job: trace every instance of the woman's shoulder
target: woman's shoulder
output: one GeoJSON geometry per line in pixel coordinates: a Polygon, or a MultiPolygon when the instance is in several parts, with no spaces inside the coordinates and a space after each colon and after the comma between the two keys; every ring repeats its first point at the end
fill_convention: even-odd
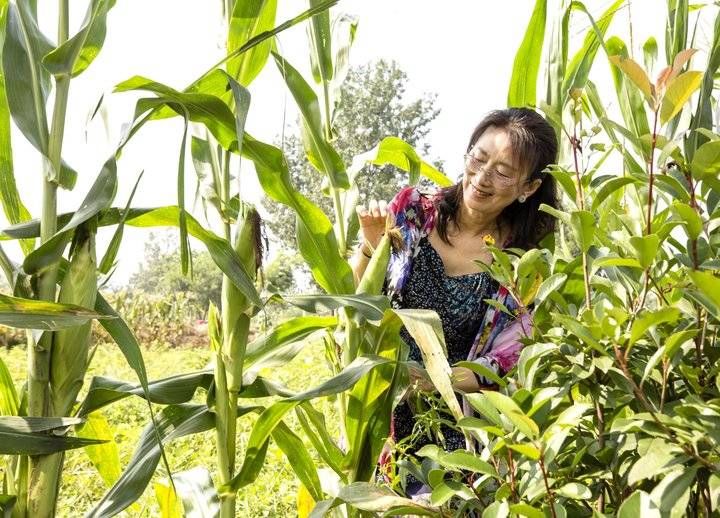
{"type": "Polygon", "coordinates": [[[391,201],[388,206],[389,211],[395,215],[396,221],[396,225],[400,226],[411,225],[417,228],[427,229],[434,224],[436,209],[435,199],[438,195],[438,190],[427,190],[421,189],[416,186],[409,186],[400,190],[391,201]]]}

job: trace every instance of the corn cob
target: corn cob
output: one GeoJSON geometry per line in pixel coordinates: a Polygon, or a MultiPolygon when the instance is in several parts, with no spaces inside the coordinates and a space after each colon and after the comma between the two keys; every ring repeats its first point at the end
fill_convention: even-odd
{"type": "MultiPolygon", "coordinates": [[[[82,325],[58,331],[54,334],[51,361],[50,382],[53,416],[67,416],[71,411],[83,382],[88,362],[88,353],[91,336],[91,321],[82,325]]],[[[70,264],[62,282],[59,297],[59,302],[79,305],[88,308],[94,308],[97,290],[97,279],[95,245],[95,235],[96,229],[94,223],[88,223],[76,229],[70,253],[70,264]]]]}

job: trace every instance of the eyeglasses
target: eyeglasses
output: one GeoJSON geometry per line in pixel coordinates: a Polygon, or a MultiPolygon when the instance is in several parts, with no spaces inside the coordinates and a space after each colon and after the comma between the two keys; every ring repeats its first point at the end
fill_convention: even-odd
{"type": "Polygon", "coordinates": [[[487,169],[484,165],[484,160],[479,159],[470,154],[464,154],[466,170],[474,174],[479,174],[482,170],[488,178],[495,183],[505,186],[511,186],[516,182],[516,178],[499,172],[500,171],[487,169]]]}

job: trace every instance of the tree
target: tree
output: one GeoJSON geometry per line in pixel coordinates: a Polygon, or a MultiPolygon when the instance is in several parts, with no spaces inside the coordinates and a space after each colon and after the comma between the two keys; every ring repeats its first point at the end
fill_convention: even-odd
{"type": "Polygon", "coordinates": [[[219,306],[221,293],[222,275],[218,270],[209,253],[205,251],[193,252],[192,271],[192,276],[182,275],[176,234],[161,234],[151,233],[150,238],[145,245],[145,262],[141,264],[140,269],[131,276],[129,283],[129,288],[159,295],[168,295],[178,292],[192,292],[198,307],[206,311],[211,301],[219,306]]]}
{"type": "MultiPolygon", "coordinates": [[[[354,156],[372,149],[386,136],[397,136],[414,146],[423,156],[428,154],[430,146],[425,140],[430,130],[430,123],[439,115],[439,109],[435,108],[436,94],[426,94],[419,98],[409,101],[403,99],[407,82],[407,74],[394,62],[379,61],[351,68],[341,89],[340,99],[333,123],[336,138],[333,144],[348,166],[354,156]]],[[[305,156],[302,143],[297,131],[285,137],[280,145],[285,153],[295,187],[327,213],[332,214],[332,205],[330,199],[322,195],[322,177],[308,162],[305,156]]],[[[407,174],[391,166],[379,167],[368,165],[358,177],[361,200],[369,198],[390,199],[406,181],[407,174]]],[[[284,205],[272,203],[266,208],[272,217],[268,227],[285,248],[295,250],[295,217],[293,211],[284,205]]]]}

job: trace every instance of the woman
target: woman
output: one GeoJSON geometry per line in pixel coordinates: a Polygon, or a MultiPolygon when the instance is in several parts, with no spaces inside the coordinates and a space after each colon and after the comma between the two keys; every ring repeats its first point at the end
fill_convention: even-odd
{"type": "MultiPolygon", "coordinates": [[[[542,204],[558,207],[555,180],[543,170],[557,159],[557,141],[553,128],[539,115],[530,109],[512,108],[492,112],[483,119],[472,134],[467,150],[463,178],[456,184],[431,195],[424,194],[414,188],[403,189],[389,204],[372,201],[367,208],[358,207],[362,238],[355,260],[355,276],[361,276],[384,231],[388,211],[393,215],[404,239],[405,248],[392,254],[386,278],[386,290],[395,308],[418,308],[435,310],[441,318],[450,364],[465,360],[476,361],[502,376],[516,364],[521,346],[519,338],[529,333],[530,318],[526,312],[514,318],[489,306],[485,299],[493,298],[514,312],[519,306],[487,273],[480,271],[475,261],[490,263],[492,258],[486,243],[494,243],[502,248],[515,247],[526,249],[538,247],[541,240],[555,229],[555,219],[538,208],[542,204]]],[[[453,367],[453,386],[460,393],[475,392],[491,384],[465,367],[453,367]]],[[[411,436],[415,420],[408,403],[400,403],[394,413],[394,439],[398,441],[411,436]]],[[[463,434],[441,426],[445,450],[465,447],[463,434]]],[[[420,350],[404,328],[401,335],[410,348],[409,358],[422,364],[420,350]]],[[[432,383],[416,373],[414,382],[420,390],[432,390],[432,383]]],[[[425,439],[411,445],[414,450],[429,440],[425,439]]]]}

